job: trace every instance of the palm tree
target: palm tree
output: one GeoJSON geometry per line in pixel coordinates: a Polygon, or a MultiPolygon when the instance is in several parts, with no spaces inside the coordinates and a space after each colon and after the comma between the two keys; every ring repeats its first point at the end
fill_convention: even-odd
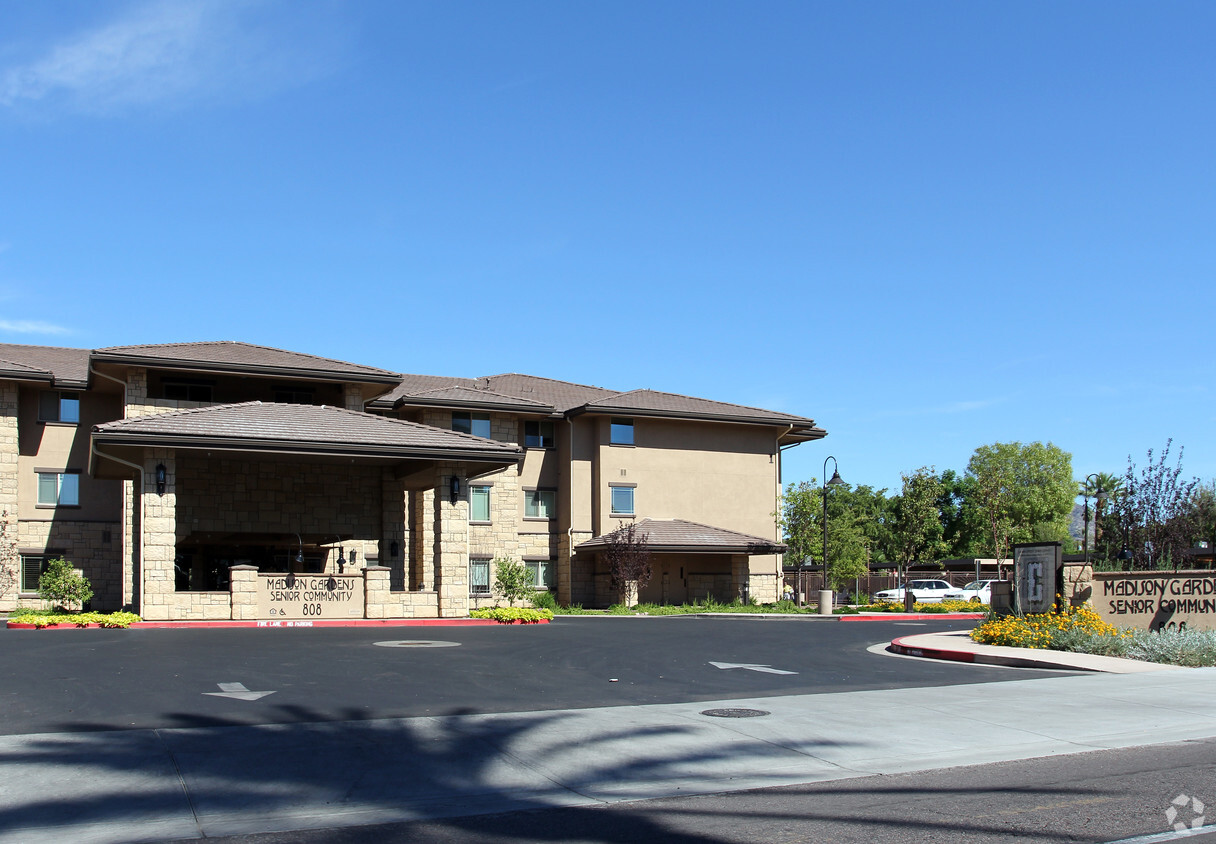
{"type": "Polygon", "coordinates": [[[1097,546],[1100,536],[1100,528],[1102,515],[1107,501],[1114,501],[1125,493],[1124,478],[1121,476],[1103,472],[1092,474],[1093,481],[1088,477],[1078,484],[1079,488],[1078,494],[1087,496],[1096,499],[1095,510],[1094,545],[1097,546]],[[1099,492],[1105,493],[1106,498],[1097,497],[1099,492]]]}

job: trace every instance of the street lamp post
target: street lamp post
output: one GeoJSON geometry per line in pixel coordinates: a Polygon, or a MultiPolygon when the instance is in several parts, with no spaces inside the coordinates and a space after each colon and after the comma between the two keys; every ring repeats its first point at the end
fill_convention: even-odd
{"type": "Polygon", "coordinates": [[[828,572],[827,537],[827,496],[828,486],[836,486],[845,484],[838,472],[838,464],[834,456],[828,456],[824,462],[823,472],[824,482],[822,494],[823,498],[823,579],[822,587],[819,594],[819,614],[824,615],[831,615],[833,606],[833,592],[829,585],[828,572]],[[827,481],[826,468],[829,460],[833,462],[834,472],[832,478],[827,481]]]}
{"type": "Polygon", "coordinates": [[[1089,482],[1092,477],[1097,488],[1096,493],[1096,501],[1107,501],[1108,495],[1101,487],[1097,473],[1092,473],[1086,477],[1083,485],[1084,505],[1083,516],[1084,520],[1083,533],[1083,560],[1085,565],[1089,565],[1089,534],[1090,512],[1088,501],[1089,495],[1089,482]]]}

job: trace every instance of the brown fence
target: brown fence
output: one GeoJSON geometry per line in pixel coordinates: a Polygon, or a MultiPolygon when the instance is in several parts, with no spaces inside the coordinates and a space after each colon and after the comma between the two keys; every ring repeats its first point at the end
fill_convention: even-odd
{"type": "MultiPolygon", "coordinates": [[[[897,588],[901,580],[896,573],[884,574],[872,574],[858,578],[845,584],[834,593],[834,604],[841,605],[856,603],[856,596],[871,596],[881,590],[897,588]]],[[[784,584],[792,588],[796,601],[801,592],[802,601],[818,602],[818,592],[823,588],[823,575],[817,572],[796,572],[786,571],[784,575],[784,584]]],[[[961,587],[976,579],[975,572],[915,571],[908,575],[908,580],[927,579],[945,580],[955,586],[961,587]]],[[[995,572],[983,571],[980,578],[990,579],[996,577],[995,572]]]]}

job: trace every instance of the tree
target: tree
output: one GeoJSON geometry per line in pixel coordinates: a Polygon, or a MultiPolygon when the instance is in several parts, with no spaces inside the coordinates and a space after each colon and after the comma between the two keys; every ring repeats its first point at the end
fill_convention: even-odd
{"type": "Polygon", "coordinates": [[[651,580],[653,572],[647,541],[647,534],[637,532],[636,526],[632,522],[609,535],[607,549],[603,553],[608,566],[611,584],[627,607],[636,605],[639,591],[651,580]]]}
{"type": "Polygon", "coordinates": [[[964,557],[980,553],[982,534],[977,536],[977,526],[982,523],[971,515],[973,494],[971,490],[973,480],[948,468],[938,477],[941,491],[935,502],[939,512],[942,525],[942,539],[946,546],[943,557],[964,557]]]}
{"type": "Polygon", "coordinates": [[[1209,549],[1216,548],[1216,479],[1205,484],[1197,486],[1193,491],[1189,505],[1190,517],[1194,530],[1194,540],[1206,541],[1209,549]]]}
{"type": "Polygon", "coordinates": [[[40,597],[49,602],[57,609],[69,610],[81,607],[92,598],[94,593],[88,580],[82,575],[76,574],[68,561],[62,558],[58,558],[49,561],[39,579],[38,590],[40,597]]]}
{"type": "Polygon", "coordinates": [[[1109,473],[1100,472],[1093,475],[1093,483],[1089,477],[1078,484],[1079,488],[1078,494],[1094,499],[1094,534],[1093,545],[1096,553],[1100,541],[1103,525],[1103,517],[1108,508],[1108,501],[1115,501],[1124,494],[1124,481],[1121,476],[1109,473]],[[1106,494],[1107,498],[1098,498],[1099,491],[1106,494]]]}
{"type": "MultiPolygon", "coordinates": [[[[878,545],[884,533],[889,531],[886,499],[883,492],[864,486],[853,489],[846,483],[832,489],[828,495],[828,553],[827,582],[837,588],[868,572],[870,554],[878,545]]],[[[786,560],[793,565],[809,564],[823,556],[823,490],[814,481],[790,484],[783,495],[780,519],[787,547],[786,560]]]]}
{"type": "Polygon", "coordinates": [[[1006,558],[1013,543],[1037,540],[1063,540],[1068,534],[1068,518],[1074,502],[1076,488],[1072,478],[1071,455],[1052,444],[994,443],[977,449],[968,463],[967,475],[971,482],[970,491],[974,497],[972,515],[982,526],[984,539],[981,546],[1000,562],[1006,558]]]}
{"type": "Polygon", "coordinates": [[[1147,450],[1148,464],[1138,472],[1129,454],[1124,481],[1126,493],[1119,501],[1120,521],[1129,540],[1133,569],[1147,569],[1169,567],[1177,569],[1197,532],[1193,517],[1192,499],[1199,484],[1197,479],[1181,481],[1183,448],[1179,450],[1175,466],[1166,466],[1172,442],[1170,438],[1155,462],[1152,449],[1147,450]]]}
{"type": "Polygon", "coordinates": [[[509,601],[509,605],[514,606],[515,600],[524,601],[532,596],[534,582],[534,573],[521,562],[510,558],[496,558],[492,562],[495,573],[494,589],[509,601]]]}
{"type": "Polygon", "coordinates": [[[895,503],[895,534],[897,546],[896,557],[902,572],[912,563],[936,562],[946,551],[942,515],[938,505],[944,491],[940,480],[930,467],[922,467],[911,474],[902,475],[903,483],[902,491],[895,503]]]}

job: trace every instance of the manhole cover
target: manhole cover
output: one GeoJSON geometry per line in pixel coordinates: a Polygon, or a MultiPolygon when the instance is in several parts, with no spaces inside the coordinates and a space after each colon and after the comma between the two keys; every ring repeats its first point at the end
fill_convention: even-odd
{"type": "Polygon", "coordinates": [[[458,642],[426,640],[399,640],[395,641],[388,641],[374,642],[375,645],[380,647],[403,648],[438,648],[460,646],[458,642]]]}
{"type": "Polygon", "coordinates": [[[711,709],[700,712],[703,715],[714,717],[733,718],[746,718],[766,716],[771,714],[770,712],[763,710],[744,708],[725,708],[721,709],[711,709]]]}

